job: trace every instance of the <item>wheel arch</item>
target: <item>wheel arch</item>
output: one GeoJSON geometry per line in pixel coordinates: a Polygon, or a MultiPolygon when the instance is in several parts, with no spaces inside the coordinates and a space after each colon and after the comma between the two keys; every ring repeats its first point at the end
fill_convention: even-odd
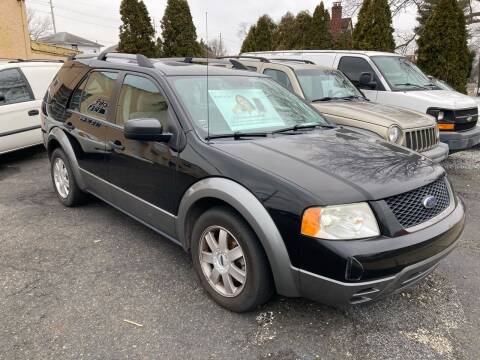
{"type": "Polygon", "coordinates": [[[80,172],[79,167],[74,148],[74,146],[66,133],[61,129],[55,126],[50,132],[47,139],[46,144],[47,152],[49,159],[56,148],[61,148],[65,153],[70,163],[76,182],[78,186],[81,190],[86,190],[86,185],[80,172]]]}
{"type": "Polygon", "coordinates": [[[247,189],[234,181],[225,178],[214,177],[201,180],[190,187],[184,195],[181,201],[176,222],[176,228],[177,236],[184,249],[188,251],[190,247],[191,232],[195,219],[208,208],[219,205],[227,205],[231,207],[242,216],[256,234],[267,256],[275,282],[276,289],[279,294],[292,297],[299,296],[296,280],[292,271],[290,259],[284,242],[274,222],[265,208],[257,198],[247,189]]]}

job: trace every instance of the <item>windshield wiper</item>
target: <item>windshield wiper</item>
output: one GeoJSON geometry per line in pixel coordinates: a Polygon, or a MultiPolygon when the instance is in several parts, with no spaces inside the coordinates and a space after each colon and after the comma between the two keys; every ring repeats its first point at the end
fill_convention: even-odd
{"type": "Polygon", "coordinates": [[[331,97],[324,97],[322,98],[316,99],[311,101],[312,103],[315,102],[330,101],[334,99],[331,97]]]}
{"type": "Polygon", "coordinates": [[[327,128],[331,129],[332,128],[336,128],[337,126],[327,124],[309,123],[304,123],[306,124],[301,124],[295,125],[291,127],[281,129],[273,131],[272,130],[272,134],[281,133],[292,131],[298,131],[304,129],[313,129],[317,127],[327,128]]]}
{"type": "Polygon", "coordinates": [[[264,132],[256,133],[249,133],[241,132],[237,131],[237,132],[225,134],[218,134],[210,135],[205,138],[205,140],[217,139],[226,138],[233,138],[234,140],[238,140],[242,138],[249,137],[267,137],[268,133],[264,132]]]}
{"type": "Polygon", "coordinates": [[[424,86],[420,85],[406,82],[407,83],[398,83],[393,85],[396,86],[410,86],[415,87],[421,89],[428,89],[424,86]]]}
{"type": "Polygon", "coordinates": [[[334,99],[348,100],[359,99],[366,99],[362,96],[356,95],[348,95],[350,96],[339,97],[334,99]]]}

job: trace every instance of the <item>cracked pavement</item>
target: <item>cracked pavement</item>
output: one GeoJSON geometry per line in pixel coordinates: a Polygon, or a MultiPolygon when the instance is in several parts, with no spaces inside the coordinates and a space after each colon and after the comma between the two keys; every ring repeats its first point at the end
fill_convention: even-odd
{"type": "Polygon", "coordinates": [[[321,359],[480,359],[480,242],[480,148],[452,155],[444,164],[455,188],[467,205],[467,225],[459,246],[428,278],[410,290],[374,303],[339,310],[301,299],[286,299],[278,296],[257,311],[246,314],[235,314],[222,309],[210,300],[198,284],[188,256],[178,247],[103,202],[94,200],[82,207],[67,209],[58,202],[52,189],[46,153],[39,147],[0,156],[0,359],[321,359]]]}

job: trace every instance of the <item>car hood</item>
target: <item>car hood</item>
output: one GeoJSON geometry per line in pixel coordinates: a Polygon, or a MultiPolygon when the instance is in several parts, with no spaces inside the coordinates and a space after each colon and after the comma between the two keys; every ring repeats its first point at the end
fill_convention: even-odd
{"type": "Polygon", "coordinates": [[[364,136],[350,130],[338,128],[327,130],[322,129],[294,135],[280,134],[273,137],[251,140],[218,140],[212,145],[222,152],[228,154],[285,180],[308,191],[318,199],[319,205],[338,204],[370,200],[377,200],[408,191],[432,182],[444,174],[444,169],[422,156],[409,150],[375,138],[364,136]]]}
{"type": "Polygon", "coordinates": [[[406,91],[402,93],[407,99],[406,102],[410,98],[421,101],[425,103],[430,104],[431,107],[435,106],[436,107],[455,110],[460,109],[471,108],[477,106],[476,102],[469,96],[463,94],[455,91],[445,90],[425,90],[423,91],[406,91]]]}
{"type": "Polygon", "coordinates": [[[313,106],[323,113],[341,117],[353,119],[382,126],[388,127],[392,125],[397,125],[404,129],[431,126],[436,125],[433,118],[415,111],[397,107],[384,105],[377,103],[365,101],[330,101],[332,102],[312,103],[313,106]]]}

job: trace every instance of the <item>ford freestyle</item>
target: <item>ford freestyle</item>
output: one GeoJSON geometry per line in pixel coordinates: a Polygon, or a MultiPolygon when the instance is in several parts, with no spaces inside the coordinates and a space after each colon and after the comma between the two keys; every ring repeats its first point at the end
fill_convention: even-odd
{"type": "Polygon", "coordinates": [[[191,255],[193,265],[206,292],[219,304],[233,311],[248,311],[268,301],[274,291],[288,297],[302,296],[336,306],[361,303],[375,300],[416,283],[430,273],[455,246],[464,226],[464,207],[452,188],[443,168],[415,152],[386,141],[332,125],[311,106],[268,77],[254,72],[148,59],[141,55],[101,54],[98,59],[79,59],[66,62],[51,84],[42,107],[44,141],[49,155],[53,185],[59,200],[65,206],[80,205],[88,192],[112,205],[181,246],[191,255]]]}

